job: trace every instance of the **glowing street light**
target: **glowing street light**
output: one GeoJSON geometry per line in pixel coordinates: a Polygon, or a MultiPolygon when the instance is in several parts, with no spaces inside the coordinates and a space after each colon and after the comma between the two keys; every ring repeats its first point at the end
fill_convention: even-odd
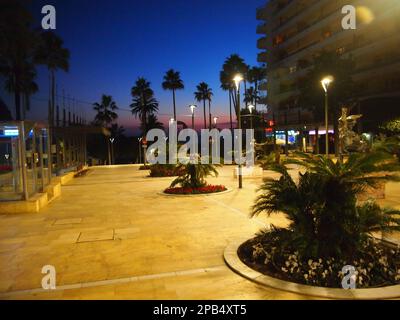
{"type": "Polygon", "coordinates": [[[194,129],[194,112],[197,106],[195,105],[190,105],[189,107],[191,111],[192,117],[192,129],[194,129]]]}
{"type": "MultiPolygon", "coordinates": [[[[237,117],[238,127],[240,135],[241,135],[240,131],[241,131],[241,123],[240,94],[240,82],[244,80],[242,75],[241,74],[237,74],[233,79],[234,82],[237,90],[237,107],[236,105],[237,111],[237,117]]],[[[241,161],[242,153],[241,136],[239,138],[240,144],[239,142],[238,155],[239,159],[238,168],[238,180],[239,188],[242,188],[242,170],[241,161]]]]}
{"type": "Polygon", "coordinates": [[[334,80],[332,76],[327,76],[321,80],[321,84],[325,93],[325,144],[326,142],[325,150],[326,148],[325,152],[327,157],[329,156],[329,137],[328,118],[328,89],[330,85],[333,81],[334,80]]]}
{"type": "Polygon", "coordinates": [[[213,120],[214,126],[216,129],[218,117],[214,117],[213,120]]]}
{"type": "Polygon", "coordinates": [[[250,113],[250,129],[253,129],[253,117],[252,113],[254,108],[255,110],[255,106],[251,104],[249,106],[248,104],[248,109],[250,113]]]}

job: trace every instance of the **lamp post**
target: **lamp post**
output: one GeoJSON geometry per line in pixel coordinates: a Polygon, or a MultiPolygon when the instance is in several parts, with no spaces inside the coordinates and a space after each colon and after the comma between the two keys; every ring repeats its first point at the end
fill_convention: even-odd
{"type": "Polygon", "coordinates": [[[325,93],[325,134],[326,132],[325,141],[326,144],[325,149],[326,157],[330,156],[329,155],[329,140],[328,113],[328,90],[329,86],[332,82],[333,81],[333,77],[331,76],[327,76],[321,80],[321,83],[325,93]]]}
{"type": "Polygon", "coordinates": [[[194,131],[194,112],[197,106],[195,105],[190,105],[189,107],[191,111],[192,117],[192,128],[194,131]]]}
{"type": "Polygon", "coordinates": [[[240,135],[240,137],[238,136],[239,141],[238,146],[238,157],[239,161],[238,166],[238,182],[240,190],[242,187],[242,167],[241,163],[242,153],[242,149],[241,122],[241,115],[240,110],[241,112],[240,105],[240,82],[244,80],[243,79],[242,75],[239,74],[235,76],[233,80],[235,84],[237,91],[237,104],[236,109],[237,107],[237,113],[238,131],[240,135]]]}
{"type": "Polygon", "coordinates": [[[115,139],[113,136],[111,139],[110,137],[111,147],[111,164],[114,164],[114,151],[113,144],[115,139]]]}
{"type": "Polygon", "coordinates": [[[139,152],[139,165],[141,162],[141,157],[142,159],[141,152],[141,144],[142,138],[140,138],[142,137],[138,138],[138,142],[139,152]]]}
{"type": "Polygon", "coordinates": [[[253,116],[252,112],[254,108],[255,110],[255,106],[251,104],[249,106],[248,104],[248,108],[250,113],[250,129],[253,129],[253,116]]]}
{"type": "Polygon", "coordinates": [[[217,123],[218,117],[215,117],[213,118],[214,128],[217,128],[217,123]]]}

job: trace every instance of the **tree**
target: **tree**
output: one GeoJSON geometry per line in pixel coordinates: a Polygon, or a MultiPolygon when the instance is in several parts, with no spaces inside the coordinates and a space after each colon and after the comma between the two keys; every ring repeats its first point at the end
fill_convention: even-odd
{"type": "Polygon", "coordinates": [[[37,34],[31,30],[32,16],[19,1],[9,0],[4,0],[1,5],[0,16],[0,74],[6,78],[6,89],[14,94],[16,120],[21,120],[21,94],[26,86],[27,72],[33,68],[32,61],[34,56],[37,34]],[[27,66],[32,66],[32,68],[28,68],[27,66]]]}
{"type": "Polygon", "coordinates": [[[130,106],[131,110],[135,117],[140,119],[141,123],[142,136],[145,137],[148,130],[149,116],[154,113],[158,111],[158,101],[154,97],[154,92],[150,87],[150,83],[145,78],[141,77],[137,79],[135,84],[131,90],[131,94],[133,98],[133,102],[130,106]]]}
{"type": "Polygon", "coordinates": [[[160,122],[157,117],[156,114],[152,113],[148,115],[147,124],[147,126],[148,130],[155,129],[164,129],[164,127],[163,123],[160,122]]]}
{"type": "Polygon", "coordinates": [[[244,102],[248,104],[248,105],[251,104],[255,107],[257,103],[258,101],[259,103],[260,98],[258,95],[256,90],[251,85],[251,87],[247,89],[244,95],[244,102]]]}
{"type": "MultiPolygon", "coordinates": [[[[306,77],[307,81],[301,81],[298,86],[300,91],[300,94],[298,103],[300,107],[309,109],[314,114],[314,120],[316,124],[323,121],[324,117],[324,92],[321,86],[321,80],[328,75],[332,76],[334,79],[329,88],[329,116],[334,125],[335,139],[335,152],[338,153],[338,120],[341,107],[350,101],[354,92],[354,84],[351,77],[354,69],[354,61],[351,59],[344,59],[337,55],[336,52],[322,52],[314,58],[313,67],[306,77]]],[[[316,150],[318,150],[318,140],[316,150]]],[[[315,132],[318,132],[317,127],[315,132]]]]}
{"type": "MultiPolygon", "coordinates": [[[[233,80],[236,74],[240,74],[245,78],[248,71],[248,66],[240,56],[236,54],[232,54],[226,59],[223,65],[220,74],[221,89],[229,91],[230,103],[230,113],[231,129],[233,128],[232,115],[231,107],[233,102],[236,116],[238,116],[237,103],[237,96],[235,93],[236,89],[234,85],[233,80]]],[[[246,88],[246,80],[245,82],[245,90],[246,88]]]]}
{"type": "MultiPolygon", "coordinates": [[[[208,99],[209,103],[209,111],[211,107],[210,101],[211,102],[212,93],[212,89],[209,87],[207,83],[203,82],[202,82],[197,85],[197,90],[198,91],[194,92],[195,98],[198,102],[204,101],[203,102],[204,124],[204,128],[207,128],[206,111],[206,102],[208,99]]],[[[211,127],[211,112],[210,114],[210,129],[211,127]]]]}
{"type": "Polygon", "coordinates": [[[390,153],[372,149],[372,152],[351,154],[346,162],[335,161],[321,155],[315,156],[303,153],[297,153],[295,159],[289,159],[282,164],[270,164],[269,169],[275,171],[281,175],[278,179],[266,178],[264,184],[260,189],[263,193],[257,198],[252,210],[252,215],[257,215],[263,212],[269,214],[283,212],[290,222],[289,228],[290,234],[286,244],[297,249],[304,258],[317,258],[331,257],[349,259],[353,259],[368,239],[372,232],[382,231],[400,230],[399,211],[381,208],[373,202],[359,204],[356,197],[363,193],[367,187],[374,188],[381,182],[390,181],[399,181],[398,171],[400,165],[390,153]],[[295,164],[306,169],[306,173],[299,173],[299,179],[293,179],[289,173],[289,164],[295,164]]]}
{"type": "MultiPolygon", "coordinates": [[[[249,82],[254,84],[254,92],[255,96],[259,97],[259,86],[260,82],[266,79],[266,73],[265,68],[254,66],[248,70],[248,78],[249,82]]],[[[255,100],[254,103],[255,109],[257,109],[257,103],[260,101],[255,100]]]]}
{"type": "Polygon", "coordinates": [[[178,90],[184,89],[184,84],[180,77],[180,72],[171,69],[166,72],[166,73],[164,77],[164,81],[162,84],[163,89],[166,90],[171,90],[173,94],[173,110],[174,118],[175,122],[177,120],[176,111],[176,102],[175,91],[178,90]]]}
{"type": "MultiPolygon", "coordinates": [[[[118,117],[117,113],[115,112],[118,108],[112,98],[113,96],[103,95],[100,103],[94,103],[94,109],[97,113],[95,117],[95,124],[105,127],[109,127],[113,121],[117,119],[118,117]]],[[[109,137],[105,136],[106,141],[108,156],[108,164],[111,165],[112,163],[110,145],[109,137]]]]}
{"type": "Polygon", "coordinates": [[[69,62],[70,54],[69,50],[63,47],[63,40],[59,37],[52,31],[47,31],[40,34],[39,45],[35,57],[35,61],[39,64],[47,66],[50,75],[51,83],[51,101],[49,113],[49,124],[53,126],[54,124],[55,96],[55,72],[60,69],[68,73],[69,67],[69,62]]]}
{"type": "Polygon", "coordinates": [[[103,94],[100,103],[94,103],[94,109],[97,113],[95,117],[95,123],[102,126],[107,127],[115,120],[119,117],[118,116],[116,112],[114,111],[118,109],[118,108],[115,102],[113,101],[112,96],[106,95],[103,94]]]}
{"type": "Polygon", "coordinates": [[[12,120],[12,116],[10,111],[9,109],[2,99],[0,97],[0,121],[7,121],[12,120]]]}

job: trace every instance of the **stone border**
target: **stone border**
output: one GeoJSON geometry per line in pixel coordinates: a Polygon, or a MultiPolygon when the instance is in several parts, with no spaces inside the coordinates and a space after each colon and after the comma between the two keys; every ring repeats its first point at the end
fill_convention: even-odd
{"type": "Polygon", "coordinates": [[[239,247],[250,238],[246,238],[232,242],[224,249],[224,259],[226,263],[233,271],[246,278],[262,286],[300,294],[310,296],[332,299],[360,299],[364,300],[379,299],[391,299],[400,297],[400,285],[389,286],[380,288],[362,289],[353,289],[347,290],[336,288],[315,287],[307,285],[299,284],[282,280],[265,275],[249,267],[241,261],[237,253],[239,247]]]}
{"type": "Polygon", "coordinates": [[[159,192],[156,194],[158,194],[170,197],[196,197],[209,196],[225,194],[233,191],[233,189],[231,188],[227,188],[227,190],[219,192],[210,193],[196,194],[170,194],[163,192],[159,192]]]}

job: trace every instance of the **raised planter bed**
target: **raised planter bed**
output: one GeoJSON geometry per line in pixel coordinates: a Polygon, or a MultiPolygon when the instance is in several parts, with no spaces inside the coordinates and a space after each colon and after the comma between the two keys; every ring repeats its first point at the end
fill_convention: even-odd
{"type": "Polygon", "coordinates": [[[262,286],[304,295],[333,299],[391,299],[400,298],[400,284],[381,287],[368,288],[352,289],[332,288],[313,286],[301,284],[280,279],[262,273],[248,266],[239,258],[238,252],[239,248],[249,239],[240,239],[229,244],[224,251],[224,259],[226,263],[233,271],[246,278],[262,286]]]}
{"type": "Polygon", "coordinates": [[[164,192],[165,194],[176,195],[200,195],[207,194],[220,193],[228,190],[225,186],[221,185],[208,185],[206,186],[197,188],[193,188],[175,187],[165,189],[164,192]]]}

